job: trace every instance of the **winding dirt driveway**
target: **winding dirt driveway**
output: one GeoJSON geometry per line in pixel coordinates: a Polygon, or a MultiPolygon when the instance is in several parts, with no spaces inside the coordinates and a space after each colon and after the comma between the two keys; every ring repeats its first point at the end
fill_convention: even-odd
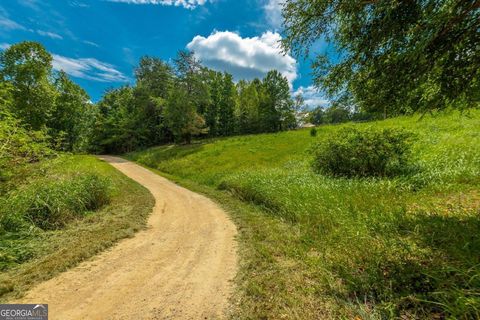
{"type": "Polygon", "coordinates": [[[237,261],[235,236],[236,229],[223,210],[209,199],[179,186],[134,163],[116,157],[102,156],[102,158],[129,177],[146,187],[154,196],[156,203],[148,222],[148,228],[138,233],[132,238],[123,240],[111,249],[48,281],[42,283],[30,291],[21,299],[20,303],[48,303],[50,319],[217,319],[224,318],[228,308],[228,301],[233,289],[232,281],[236,273],[237,261]]]}

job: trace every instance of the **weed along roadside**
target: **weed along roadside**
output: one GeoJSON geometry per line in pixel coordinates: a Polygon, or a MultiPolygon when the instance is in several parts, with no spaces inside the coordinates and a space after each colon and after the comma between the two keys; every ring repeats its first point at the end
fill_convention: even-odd
{"type": "Polygon", "coordinates": [[[111,317],[122,319],[129,318],[168,319],[177,318],[194,319],[225,318],[229,310],[228,302],[233,289],[232,281],[235,276],[237,268],[237,259],[235,238],[236,232],[235,226],[218,206],[207,198],[183,188],[163,178],[136,164],[117,157],[103,156],[101,158],[125,175],[147,188],[155,200],[155,205],[148,220],[147,228],[139,232],[131,238],[120,242],[114,247],[91,260],[87,261],[49,281],[43,282],[31,290],[19,301],[23,302],[46,301],[51,311],[60,319],[103,319],[111,317]]]}
{"type": "Polygon", "coordinates": [[[3,302],[20,297],[29,289],[45,280],[49,279],[91,257],[116,243],[120,239],[130,237],[137,231],[145,227],[147,218],[153,206],[153,198],[148,191],[107,164],[92,156],[70,156],[64,155],[33,166],[23,173],[22,183],[17,188],[1,198],[2,248],[1,298],[3,302]]]}

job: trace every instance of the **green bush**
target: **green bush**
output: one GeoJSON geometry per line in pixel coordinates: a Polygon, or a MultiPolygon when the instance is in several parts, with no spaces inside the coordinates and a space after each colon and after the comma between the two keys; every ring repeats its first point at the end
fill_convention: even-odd
{"type": "Polygon", "coordinates": [[[314,127],[313,126],[310,130],[310,136],[315,137],[317,136],[317,129],[314,127]]]}
{"type": "Polygon", "coordinates": [[[405,172],[410,168],[409,159],[410,159],[412,140],[412,134],[402,129],[376,129],[370,128],[362,130],[347,127],[341,130],[336,134],[316,144],[313,149],[314,156],[313,167],[316,172],[334,176],[355,177],[384,176],[390,176],[405,172]]]}
{"type": "Polygon", "coordinates": [[[30,184],[11,193],[1,201],[0,216],[0,224],[2,229],[6,231],[18,231],[27,227],[34,226],[46,230],[57,229],[63,227],[67,223],[72,220],[83,216],[86,212],[96,210],[108,202],[109,198],[109,186],[108,181],[94,174],[89,174],[82,176],[66,177],[60,180],[45,179],[41,179],[30,184]]]}
{"type": "MultiPolygon", "coordinates": [[[[21,121],[15,118],[7,111],[0,106],[0,183],[7,181],[23,166],[29,163],[37,162],[47,156],[55,154],[48,146],[46,132],[40,131],[31,131],[23,127],[21,121]]],[[[3,189],[0,184],[0,191],[3,189]]]]}

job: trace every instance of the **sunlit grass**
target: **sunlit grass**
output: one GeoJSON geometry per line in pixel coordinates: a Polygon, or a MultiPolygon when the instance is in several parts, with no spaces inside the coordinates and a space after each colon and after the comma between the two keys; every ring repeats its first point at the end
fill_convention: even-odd
{"type": "MultiPolygon", "coordinates": [[[[241,304],[237,316],[248,318],[290,318],[385,317],[430,318],[434,316],[450,316],[456,318],[480,317],[480,155],[480,112],[472,111],[468,116],[455,113],[424,117],[403,117],[376,122],[319,127],[317,137],[311,137],[308,130],[239,137],[201,142],[188,146],[163,146],[128,155],[134,160],[187,181],[225,191],[236,198],[256,205],[236,210],[235,216],[243,231],[241,240],[249,249],[244,254],[243,276],[240,280],[241,304]],[[413,160],[418,170],[393,179],[380,178],[359,179],[331,178],[313,173],[310,165],[312,158],[309,149],[313,142],[328,138],[345,126],[386,128],[401,127],[414,132],[413,160]]],[[[220,191],[205,191],[225,204],[229,201],[220,191]]],[[[242,205],[230,205],[231,212],[242,205]]]]}
{"type": "Polygon", "coordinates": [[[135,231],[144,227],[154,201],[150,192],[109,165],[92,156],[63,156],[30,165],[21,180],[17,178],[17,187],[1,198],[2,207],[0,211],[3,215],[13,216],[14,225],[6,226],[0,233],[0,300],[4,301],[21,294],[30,287],[59,273],[92,256],[123,238],[133,235],[135,231]]]}

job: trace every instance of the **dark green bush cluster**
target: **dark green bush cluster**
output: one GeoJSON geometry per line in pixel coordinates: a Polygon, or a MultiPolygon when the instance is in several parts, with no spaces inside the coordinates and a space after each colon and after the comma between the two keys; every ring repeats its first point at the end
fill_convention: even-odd
{"type": "Polygon", "coordinates": [[[390,176],[405,172],[409,169],[412,140],[412,134],[402,129],[375,129],[371,128],[363,130],[351,128],[344,128],[334,135],[316,144],[313,149],[314,156],[313,167],[316,172],[334,176],[357,177],[382,176],[390,176]]]}
{"type": "Polygon", "coordinates": [[[109,201],[109,181],[94,174],[89,174],[81,176],[76,176],[65,178],[59,180],[47,179],[41,179],[30,184],[11,193],[6,197],[0,200],[0,229],[7,231],[17,231],[34,226],[46,230],[51,230],[61,228],[67,223],[75,218],[79,218],[89,211],[98,209],[109,201]]]}
{"type": "Polygon", "coordinates": [[[314,127],[313,126],[310,130],[310,136],[315,137],[317,136],[317,129],[314,127]]]}
{"type": "MultiPolygon", "coordinates": [[[[6,181],[20,168],[24,165],[29,163],[36,162],[54,153],[48,146],[45,133],[41,131],[34,131],[28,130],[22,126],[21,121],[16,119],[8,112],[0,108],[0,182],[6,181]]],[[[0,190],[2,189],[0,185],[0,190]]]]}

